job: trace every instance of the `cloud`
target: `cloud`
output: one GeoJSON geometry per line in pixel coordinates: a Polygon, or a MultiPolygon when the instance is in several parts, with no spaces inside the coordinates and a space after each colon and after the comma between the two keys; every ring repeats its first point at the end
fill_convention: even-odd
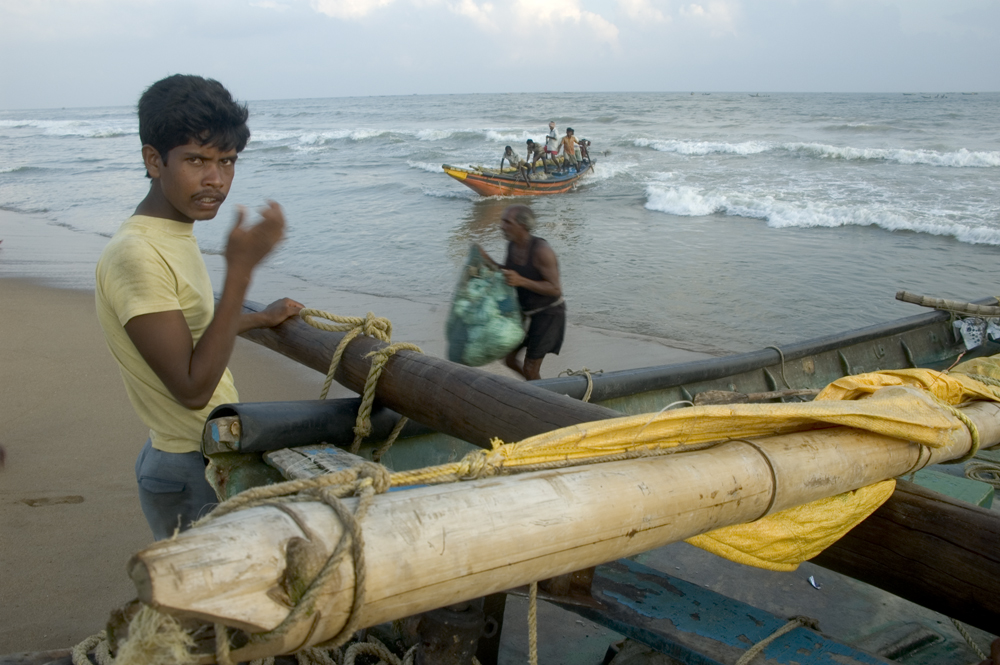
{"type": "Polygon", "coordinates": [[[513,11],[518,22],[524,26],[551,25],[568,22],[585,25],[593,33],[595,38],[599,41],[614,45],[618,41],[619,29],[615,25],[600,15],[580,8],[579,0],[514,0],[513,11]]]}
{"type": "Polygon", "coordinates": [[[359,19],[378,9],[392,4],[395,0],[311,0],[310,5],[315,11],[334,18],[349,19],[359,19]]]}
{"type": "Polygon", "coordinates": [[[276,11],[284,11],[290,9],[289,5],[284,4],[270,0],[254,0],[249,3],[251,7],[276,11]]]}
{"type": "Polygon", "coordinates": [[[708,25],[710,27],[712,36],[719,36],[725,34],[736,34],[736,15],[739,9],[732,3],[721,1],[714,1],[702,4],[692,4],[680,7],[679,13],[681,17],[708,25]]]}
{"type": "Polygon", "coordinates": [[[645,21],[660,22],[669,21],[670,17],[666,16],[658,9],[651,4],[651,0],[617,0],[618,5],[630,19],[637,21],[645,21]]]}
{"type": "Polygon", "coordinates": [[[448,6],[455,13],[470,19],[476,24],[482,28],[491,31],[497,30],[497,25],[494,20],[494,7],[492,3],[486,2],[481,5],[476,4],[473,0],[461,0],[448,6]]]}
{"type": "MultiPolygon", "coordinates": [[[[311,9],[330,17],[345,20],[361,19],[382,8],[401,1],[420,10],[431,8],[437,9],[442,7],[473,22],[476,26],[487,32],[512,31],[516,40],[535,44],[537,34],[531,29],[543,26],[554,31],[555,36],[565,35],[568,40],[589,40],[617,46],[619,30],[616,25],[599,14],[580,8],[581,0],[506,0],[502,3],[477,0],[310,0],[311,9]],[[579,27],[590,34],[559,32],[579,27]]],[[[662,18],[662,14],[648,5],[649,0],[625,0],[639,11],[654,12],[662,18]]],[[[269,3],[275,0],[256,0],[269,3]]]]}

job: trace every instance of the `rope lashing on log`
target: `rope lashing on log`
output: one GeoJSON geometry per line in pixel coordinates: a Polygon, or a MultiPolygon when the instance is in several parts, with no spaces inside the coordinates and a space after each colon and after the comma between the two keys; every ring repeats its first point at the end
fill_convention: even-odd
{"type": "MultiPolygon", "coordinates": [[[[389,358],[400,350],[422,351],[418,346],[407,343],[391,343],[392,324],[388,319],[376,316],[370,311],[364,318],[335,315],[318,309],[307,308],[300,311],[300,317],[308,324],[318,329],[330,332],[346,332],[333,354],[319,399],[325,399],[333,382],[337,368],[348,345],[356,337],[363,334],[384,342],[390,345],[365,357],[374,357],[365,385],[354,431],[355,435],[350,451],[356,455],[364,438],[372,433],[371,414],[377,382],[389,358]]],[[[399,419],[387,439],[373,453],[373,460],[377,462],[395,441],[408,419],[404,417],[399,419]]]]}
{"type": "MultiPolygon", "coordinates": [[[[309,621],[318,595],[336,578],[337,568],[349,550],[354,562],[355,582],[352,606],[348,619],[339,633],[323,644],[323,648],[336,648],[347,642],[358,626],[358,610],[364,604],[366,572],[363,545],[363,536],[360,523],[374,495],[387,491],[390,486],[388,469],[376,463],[365,463],[340,472],[314,478],[292,481],[248,490],[224,502],[194,526],[205,524],[238,510],[287,502],[320,500],[331,508],[344,526],[343,534],[336,548],[299,598],[293,598],[294,605],[283,622],[271,631],[250,635],[250,643],[261,643],[283,635],[301,621],[309,621]],[[340,499],[352,495],[359,496],[359,501],[356,512],[352,514],[340,499]]],[[[220,665],[232,665],[229,653],[228,631],[225,625],[216,623],[217,661],[220,665]]]]}
{"type": "Polygon", "coordinates": [[[584,367],[579,370],[568,369],[560,372],[559,377],[565,376],[575,376],[584,375],[587,380],[587,388],[584,395],[580,401],[589,402],[593,389],[593,374],[602,374],[604,370],[591,370],[586,367],[584,367]]]}
{"type": "MultiPolygon", "coordinates": [[[[362,534],[360,523],[375,494],[385,492],[389,487],[389,475],[385,467],[374,463],[365,463],[340,472],[303,480],[297,480],[250,489],[224,502],[192,527],[203,526],[235,511],[261,506],[306,501],[321,501],[331,508],[344,526],[342,536],[334,551],[298,598],[290,598],[294,603],[284,621],[272,630],[249,635],[249,643],[262,643],[285,634],[294,626],[303,621],[310,621],[317,597],[335,580],[338,565],[348,554],[353,558],[355,575],[354,597],[349,617],[338,634],[312,650],[313,662],[320,663],[330,659],[321,651],[335,650],[347,642],[357,629],[358,609],[364,604],[366,572],[362,534]],[[340,500],[351,495],[359,496],[359,503],[354,514],[340,500]]],[[[130,623],[128,637],[114,662],[119,665],[179,665],[195,662],[198,654],[191,653],[194,645],[189,636],[177,627],[175,619],[145,605],[130,623]]],[[[215,660],[220,665],[234,665],[228,629],[224,624],[215,623],[215,660]]],[[[84,665],[87,650],[98,647],[98,654],[109,650],[105,641],[96,636],[78,645],[85,659],[75,665],[84,665]]]]}

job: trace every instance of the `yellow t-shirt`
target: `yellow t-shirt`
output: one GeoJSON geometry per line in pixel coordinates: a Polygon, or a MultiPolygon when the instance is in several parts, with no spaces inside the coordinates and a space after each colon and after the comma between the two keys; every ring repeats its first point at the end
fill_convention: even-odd
{"type": "Polygon", "coordinates": [[[239,401],[230,370],[226,370],[208,405],[199,410],[188,409],[178,402],[141,356],[123,327],[130,319],[143,314],[181,310],[196,344],[212,320],[214,313],[214,298],[211,282],[193,232],[193,224],[137,215],[125,221],[103,251],[96,270],[96,303],[98,316],[110,351],[118,363],[130,401],[143,422],[149,427],[153,447],[167,452],[182,453],[200,450],[203,427],[209,413],[220,404],[239,401]]]}

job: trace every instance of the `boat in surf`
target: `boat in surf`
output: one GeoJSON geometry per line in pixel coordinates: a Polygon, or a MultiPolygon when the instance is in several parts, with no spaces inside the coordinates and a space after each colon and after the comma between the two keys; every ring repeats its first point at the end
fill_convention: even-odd
{"type": "Polygon", "coordinates": [[[531,181],[527,182],[517,169],[507,168],[500,170],[483,167],[472,167],[466,168],[447,165],[441,165],[444,172],[482,196],[529,196],[565,193],[574,187],[577,181],[593,169],[593,161],[585,158],[578,169],[563,167],[557,171],[546,173],[538,167],[530,175],[531,181]]]}

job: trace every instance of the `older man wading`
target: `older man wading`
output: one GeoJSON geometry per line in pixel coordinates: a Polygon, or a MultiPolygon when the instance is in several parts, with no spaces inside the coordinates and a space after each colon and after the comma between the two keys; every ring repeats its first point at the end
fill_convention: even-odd
{"type": "Polygon", "coordinates": [[[566,309],[561,288],[558,263],[555,253],[545,240],[532,235],[536,222],[534,212],[525,205],[514,205],[505,209],[501,217],[501,230],[508,243],[506,260],[502,267],[507,283],[516,288],[523,316],[530,321],[526,337],[519,348],[508,354],[505,360],[506,365],[529,380],[539,379],[542,360],[547,353],[558,354],[562,346],[566,322],[566,309]],[[525,351],[523,363],[517,357],[522,347],[525,351]]]}

